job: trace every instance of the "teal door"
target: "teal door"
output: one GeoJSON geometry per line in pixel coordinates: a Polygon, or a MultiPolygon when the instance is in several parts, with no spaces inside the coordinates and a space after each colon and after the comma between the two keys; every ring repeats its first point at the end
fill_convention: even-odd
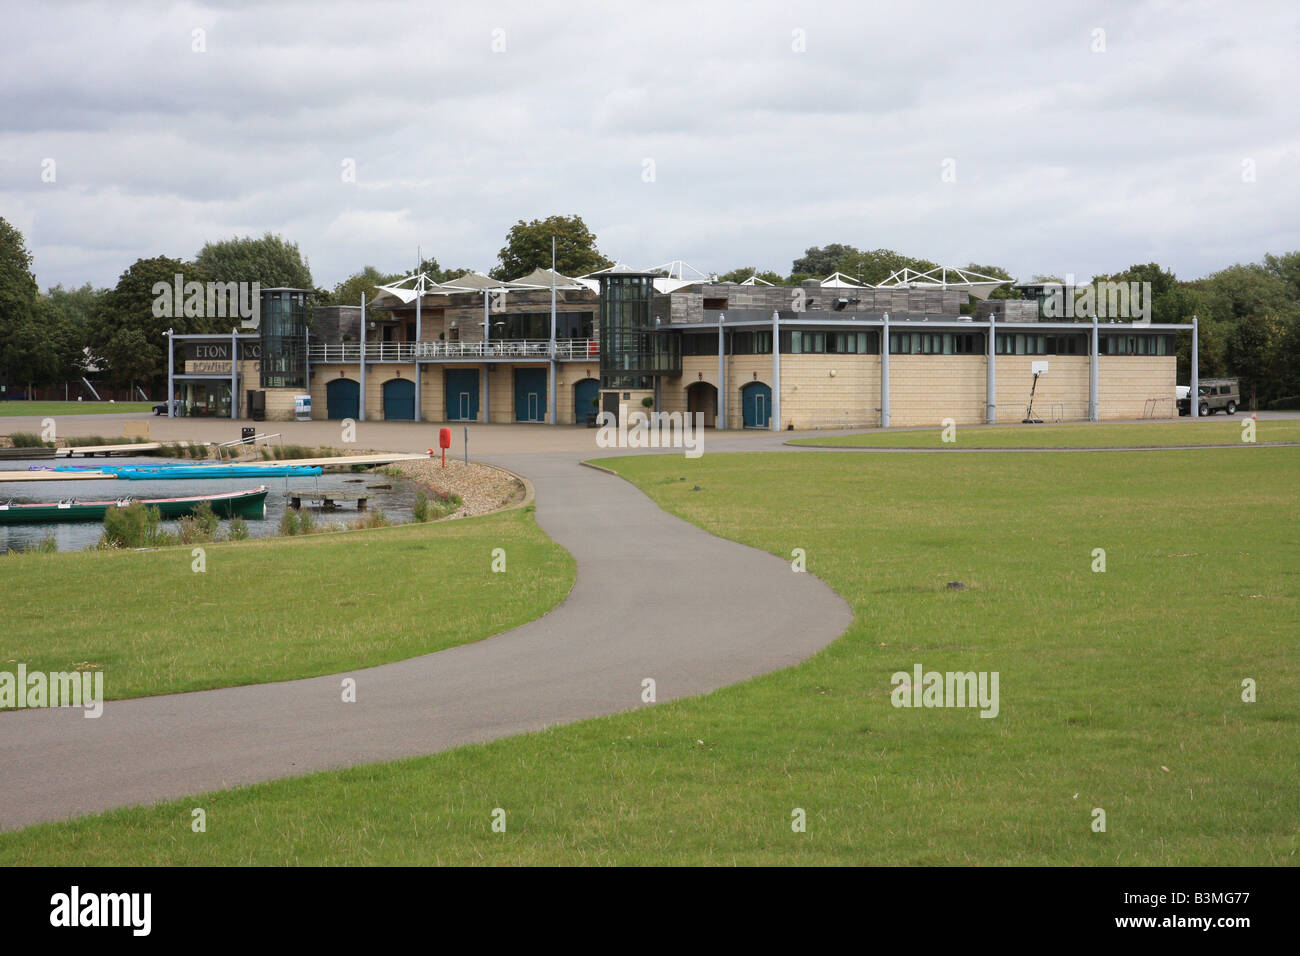
{"type": "Polygon", "coordinates": [[[386,420],[414,420],[415,398],[414,381],[407,379],[392,379],[383,384],[383,394],[384,416],[386,420]]]}
{"type": "Polygon", "coordinates": [[[448,368],[445,372],[446,415],[448,420],[457,421],[477,421],[479,409],[479,369],[456,369],[448,368]]]}
{"type": "Polygon", "coordinates": [[[360,387],[358,382],[350,379],[341,378],[328,381],[326,389],[327,405],[327,419],[359,419],[360,395],[360,387]]]}
{"type": "Polygon", "coordinates": [[[599,396],[599,381],[595,379],[583,379],[574,385],[575,422],[580,425],[586,424],[590,416],[597,414],[598,410],[596,403],[599,396]]]}
{"type": "Polygon", "coordinates": [[[516,422],[543,422],[547,411],[547,384],[548,370],[544,368],[517,368],[514,373],[516,422]]]}
{"type": "Polygon", "coordinates": [[[750,382],[742,390],[743,425],[747,428],[770,428],[771,398],[771,388],[765,384],[758,382],[750,382]]]}

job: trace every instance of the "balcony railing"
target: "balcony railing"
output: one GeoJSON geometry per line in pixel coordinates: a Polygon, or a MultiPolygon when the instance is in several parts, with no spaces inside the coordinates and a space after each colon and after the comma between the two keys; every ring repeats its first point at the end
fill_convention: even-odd
{"type": "MultiPolygon", "coordinates": [[[[416,360],[486,358],[505,359],[548,359],[552,357],[550,340],[513,340],[503,339],[487,342],[379,342],[365,344],[366,361],[393,362],[407,362],[416,360]]],[[[362,346],[358,343],[328,344],[316,343],[309,346],[309,359],[314,364],[361,362],[362,346]]],[[[558,360],[598,359],[598,341],[593,339],[562,339],[556,341],[554,358],[558,360]]]]}

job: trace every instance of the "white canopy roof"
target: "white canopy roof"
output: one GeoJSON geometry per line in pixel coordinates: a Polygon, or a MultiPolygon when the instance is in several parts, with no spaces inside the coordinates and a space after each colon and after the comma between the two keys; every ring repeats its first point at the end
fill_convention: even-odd
{"type": "Polygon", "coordinates": [[[516,287],[551,288],[554,281],[554,288],[567,290],[588,289],[593,288],[585,282],[565,276],[547,268],[537,268],[527,275],[510,281],[510,285],[516,287]]]}
{"type": "Polygon", "coordinates": [[[822,288],[833,289],[861,289],[870,287],[838,272],[836,272],[820,281],[822,288]]]}
{"type": "Polygon", "coordinates": [[[981,300],[986,299],[999,286],[1011,283],[1011,279],[1000,279],[967,270],[942,267],[937,267],[922,274],[906,268],[895,271],[876,288],[923,288],[954,289],[967,292],[973,297],[981,300]]]}

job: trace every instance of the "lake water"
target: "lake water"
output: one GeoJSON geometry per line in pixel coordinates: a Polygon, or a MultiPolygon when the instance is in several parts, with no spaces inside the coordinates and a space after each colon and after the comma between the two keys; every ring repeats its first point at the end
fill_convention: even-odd
{"type": "MultiPolygon", "coordinates": [[[[251,537],[275,536],[278,532],[279,522],[288,505],[285,490],[367,492],[367,510],[382,510],[392,523],[411,522],[419,486],[410,480],[386,475],[328,471],[315,478],[240,478],[58,481],[0,483],[0,501],[29,502],[56,502],[62,499],[111,500],[128,495],[136,499],[187,496],[253,489],[265,484],[269,489],[264,520],[246,520],[251,537]]],[[[80,550],[97,543],[102,532],[102,522],[0,524],[0,552],[33,548],[52,532],[60,552],[80,550]]],[[[336,511],[326,511],[304,504],[304,511],[310,510],[318,525],[336,522],[350,523],[364,513],[356,510],[356,502],[343,502],[336,511]]],[[[145,457],[101,459],[57,459],[57,463],[93,466],[97,462],[117,465],[174,463],[169,458],[145,457]]],[[[35,461],[0,461],[0,470],[27,472],[30,464],[53,465],[54,460],[35,461]]],[[[221,520],[220,537],[226,536],[229,520],[221,520]]],[[[162,526],[174,531],[175,521],[162,521],[162,526]]]]}

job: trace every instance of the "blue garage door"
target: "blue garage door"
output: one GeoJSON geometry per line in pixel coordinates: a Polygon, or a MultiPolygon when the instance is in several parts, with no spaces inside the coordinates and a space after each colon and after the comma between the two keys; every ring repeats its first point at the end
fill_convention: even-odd
{"type": "Polygon", "coordinates": [[[360,387],[358,382],[350,379],[340,378],[328,381],[326,389],[327,405],[327,419],[359,419],[360,394],[360,387]]]}
{"type": "Polygon", "coordinates": [[[446,415],[448,421],[476,421],[479,413],[479,369],[447,369],[445,373],[446,415]]]}
{"type": "Polygon", "coordinates": [[[765,384],[758,382],[750,382],[742,390],[743,425],[747,428],[770,428],[771,400],[771,388],[765,384]]]}
{"type": "Polygon", "coordinates": [[[514,371],[515,399],[515,410],[516,422],[544,422],[547,410],[547,384],[548,370],[544,368],[519,368],[514,371]]]}
{"type": "Polygon", "coordinates": [[[599,380],[591,378],[578,381],[574,386],[575,420],[578,425],[586,424],[589,416],[597,414],[599,408],[593,403],[599,399],[599,380]]]}
{"type": "Polygon", "coordinates": [[[383,394],[384,416],[386,420],[415,420],[415,392],[414,381],[407,379],[392,379],[383,384],[383,394]]]}

